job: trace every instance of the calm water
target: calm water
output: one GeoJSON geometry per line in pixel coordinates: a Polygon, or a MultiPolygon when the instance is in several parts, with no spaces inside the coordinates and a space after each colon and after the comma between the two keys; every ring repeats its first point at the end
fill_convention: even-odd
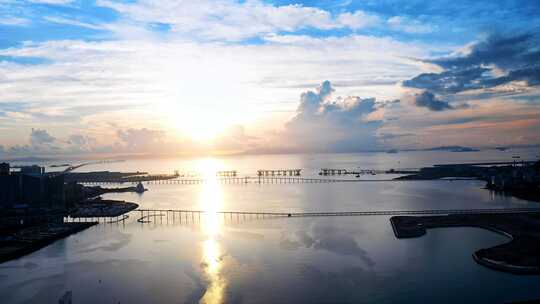
{"type": "MultiPolygon", "coordinates": [[[[200,185],[148,185],[149,191],[143,194],[114,194],[105,197],[138,202],[143,208],[192,209],[211,211],[201,217],[153,218],[151,223],[142,224],[135,221],[139,214],[133,213],[125,223],[100,225],[62,240],[23,258],[0,265],[0,291],[3,303],[55,303],[67,291],[72,291],[74,303],[310,303],[330,302],[351,303],[394,303],[398,302],[447,303],[465,302],[490,303],[540,298],[540,276],[518,276],[492,271],[476,264],[470,255],[476,250],[505,242],[505,236],[475,228],[430,229],[425,237],[407,240],[396,240],[387,216],[365,217],[292,218],[259,219],[252,217],[223,217],[211,212],[222,210],[259,211],[337,211],[528,207],[539,205],[513,198],[495,195],[482,188],[483,183],[475,181],[412,181],[407,182],[373,182],[318,184],[220,184],[213,182],[200,185]]],[[[174,170],[184,170],[210,177],[216,169],[237,169],[241,175],[254,173],[258,168],[304,167],[306,174],[314,174],[320,167],[369,168],[398,168],[417,167],[415,160],[425,165],[454,157],[455,161],[481,160],[481,156],[467,157],[468,153],[418,154],[374,154],[267,156],[177,160],[142,160],[88,167],[83,170],[139,170],[170,173],[174,170]]]]}

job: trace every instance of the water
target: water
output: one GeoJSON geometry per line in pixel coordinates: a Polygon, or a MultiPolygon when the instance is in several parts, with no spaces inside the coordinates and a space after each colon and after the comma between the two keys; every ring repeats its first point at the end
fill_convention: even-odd
{"type": "MultiPolygon", "coordinates": [[[[57,242],[33,254],[0,265],[0,291],[3,303],[56,303],[65,292],[72,290],[74,303],[296,303],[330,302],[351,303],[394,303],[398,302],[451,303],[462,302],[491,303],[540,298],[540,278],[536,276],[518,276],[494,271],[476,264],[470,255],[475,251],[507,241],[506,237],[478,228],[450,228],[429,230],[426,236],[417,239],[399,240],[395,238],[387,216],[259,219],[252,217],[227,218],[211,212],[199,218],[154,218],[150,224],[136,223],[137,213],[132,213],[126,223],[102,224],[57,242]]],[[[111,194],[105,197],[138,202],[143,208],[287,212],[445,209],[526,207],[538,207],[537,204],[505,196],[498,196],[482,188],[484,183],[476,181],[409,181],[318,184],[222,184],[211,182],[200,185],[148,185],[149,191],[141,195],[131,193],[111,194]]],[[[387,169],[380,160],[397,155],[339,155],[318,157],[310,155],[239,157],[208,159],[128,161],[114,164],[116,170],[143,170],[155,173],[184,168],[210,177],[215,169],[236,169],[242,174],[249,174],[259,168],[301,167],[312,174],[320,167],[377,167],[387,169]]],[[[403,157],[404,153],[395,161],[411,167],[410,158],[427,160],[418,155],[403,157]]],[[[460,162],[464,153],[452,153],[460,162]]],[[[98,170],[98,165],[84,170],[98,170]]]]}

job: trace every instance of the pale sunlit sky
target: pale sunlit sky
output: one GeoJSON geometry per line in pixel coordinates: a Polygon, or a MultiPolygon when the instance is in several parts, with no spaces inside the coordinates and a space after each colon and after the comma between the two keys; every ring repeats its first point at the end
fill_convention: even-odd
{"type": "Polygon", "coordinates": [[[304,152],[346,152],[458,145],[478,147],[540,144],[540,36],[540,1],[405,1],[389,0],[341,1],[123,0],[0,0],[0,156],[55,155],[96,155],[120,153],[166,154],[304,152]]]}

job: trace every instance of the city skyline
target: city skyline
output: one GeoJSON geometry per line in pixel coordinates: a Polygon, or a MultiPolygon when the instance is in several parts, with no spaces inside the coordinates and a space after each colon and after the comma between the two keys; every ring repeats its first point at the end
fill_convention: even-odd
{"type": "Polygon", "coordinates": [[[320,4],[316,1],[154,1],[0,0],[0,129],[2,133],[0,156],[125,154],[129,153],[156,154],[335,152],[351,152],[393,149],[409,149],[456,145],[482,147],[540,144],[540,93],[539,4],[529,1],[506,1],[502,3],[454,1],[450,3],[413,1],[344,1],[320,4]]]}

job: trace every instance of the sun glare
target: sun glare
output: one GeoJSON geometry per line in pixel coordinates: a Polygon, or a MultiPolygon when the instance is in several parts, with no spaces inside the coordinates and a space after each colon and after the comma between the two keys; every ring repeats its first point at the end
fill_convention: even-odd
{"type": "Polygon", "coordinates": [[[200,208],[205,212],[201,223],[206,239],[203,244],[202,251],[202,265],[204,265],[205,274],[208,281],[208,285],[200,303],[211,304],[216,304],[223,303],[226,285],[225,277],[220,273],[223,266],[221,247],[218,239],[221,228],[221,219],[218,211],[222,210],[223,199],[221,186],[216,177],[216,172],[221,168],[221,163],[215,159],[204,159],[199,162],[198,167],[204,181],[200,195],[200,208]]]}
{"type": "Polygon", "coordinates": [[[181,116],[176,114],[172,119],[171,117],[172,124],[178,131],[196,142],[205,143],[211,143],[225,130],[228,125],[223,116],[207,112],[204,113],[199,111],[188,111],[181,116]],[[180,119],[177,117],[183,117],[180,119]]]}

